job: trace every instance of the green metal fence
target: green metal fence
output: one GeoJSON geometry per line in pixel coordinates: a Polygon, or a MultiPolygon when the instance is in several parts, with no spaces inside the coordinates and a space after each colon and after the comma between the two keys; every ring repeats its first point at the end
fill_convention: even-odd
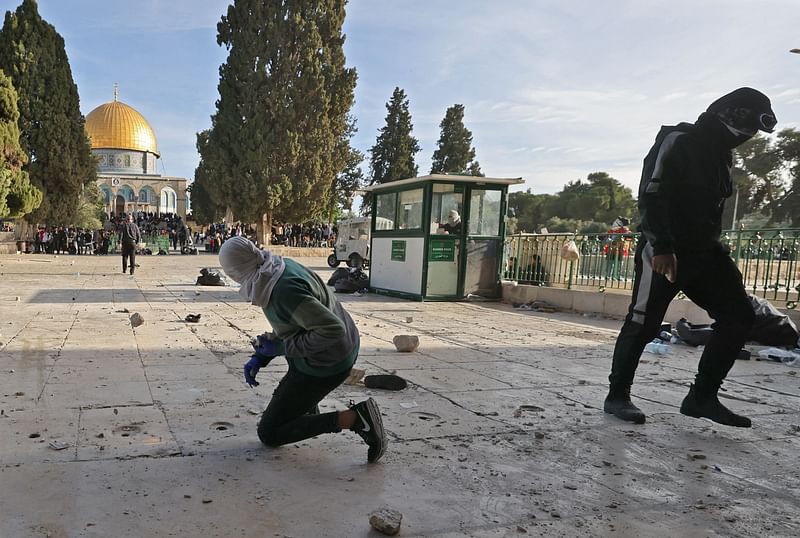
{"type": "MultiPolygon", "coordinates": [[[[151,250],[156,255],[160,250],[169,251],[170,245],[169,238],[167,235],[155,234],[150,235],[142,235],[142,242],[145,243],[145,247],[151,250]]],[[[109,238],[109,252],[118,253],[119,251],[118,246],[119,248],[118,238],[117,234],[112,234],[109,238]]]]}
{"type": "MultiPolygon", "coordinates": [[[[504,251],[503,278],[525,284],[562,287],[591,287],[601,289],[632,289],[634,274],[634,254],[639,234],[604,234],[516,234],[506,238],[504,251]],[[581,257],[577,261],[569,262],[561,258],[561,249],[568,240],[574,240],[581,257]]],[[[730,249],[732,257],[742,273],[746,289],[755,295],[778,301],[785,301],[792,309],[800,299],[800,228],[786,229],[730,230],[723,233],[722,240],[730,249]]]]}

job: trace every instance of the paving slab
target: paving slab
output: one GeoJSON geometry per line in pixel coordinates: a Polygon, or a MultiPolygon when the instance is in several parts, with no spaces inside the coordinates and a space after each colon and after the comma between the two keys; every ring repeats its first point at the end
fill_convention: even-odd
{"type": "MultiPolygon", "coordinates": [[[[674,345],[667,356],[644,354],[632,395],[649,415],[646,425],[625,424],[601,411],[619,321],[577,314],[530,312],[499,303],[420,303],[367,294],[339,296],[361,331],[362,345],[357,367],[369,373],[395,372],[410,381],[408,389],[395,392],[343,384],[322,401],[322,412],[340,410],[371,395],[378,402],[391,444],[379,464],[367,465],[365,444],[352,432],[325,435],[276,449],[262,447],[256,433],[257,422],[287,364],[277,359],[259,373],[260,387],[250,388],[242,381],[242,366],[251,353],[250,338],[270,329],[261,312],[240,299],[237,288],[194,286],[201,267],[219,268],[214,255],[194,256],[141,256],[135,278],[122,274],[118,256],[0,256],[0,467],[0,537],[231,537],[376,537],[367,514],[386,505],[403,513],[401,536],[450,537],[561,536],[662,536],[763,537],[800,535],[800,473],[795,462],[800,451],[800,370],[770,361],[737,361],[721,394],[722,401],[755,420],[752,429],[735,429],[681,415],[678,410],[694,374],[702,349],[674,345]],[[391,339],[398,334],[416,334],[422,343],[416,353],[396,353],[391,339]],[[145,324],[133,329],[128,317],[138,311],[145,324]],[[183,320],[188,313],[202,314],[198,324],[183,320]]],[[[301,259],[327,279],[331,272],[323,259],[301,259]]]]}

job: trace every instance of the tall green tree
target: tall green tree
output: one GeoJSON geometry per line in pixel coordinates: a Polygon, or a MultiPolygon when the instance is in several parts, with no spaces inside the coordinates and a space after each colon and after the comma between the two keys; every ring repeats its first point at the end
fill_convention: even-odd
{"type": "Polygon", "coordinates": [[[360,165],[364,158],[364,154],[350,145],[350,140],[356,131],[355,120],[351,118],[348,130],[343,137],[340,143],[346,157],[344,169],[336,176],[332,189],[331,205],[327,217],[327,222],[335,222],[335,215],[342,210],[351,211],[354,195],[363,184],[364,178],[360,165]]]}
{"type": "Polygon", "coordinates": [[[226,208],[221,202],[221,196],[216,187],[218,178],[224,176],[223,171],[218,168],[220,162],[209,143],[210,128],[196,134],[196,147],[201,160],[195,170],[194,180],[187,190],[189,192],[192,206],[192,214],[195,221],[202,224],[208,224],[218,222],[224,217],[226,208]]]}
{"type": "Polygon", "coordinates": [[[9,218],[13,219],[23,217],[41,204],[42,196],[41,191],[31,184],[28,173],[22,169],[28,159],[20,144],[19,115],[17,104],[17,94],[9,78],[0,69],[0,218],[9,218]]]}
{"type": "Polygon", "coordinates": [[[19,98],[21,146],[30,159],[24,168],[29,174],[32,183],[42,190],[42,204],[27,217],[31,222],[45,222],[49,224],[71,224],[83,203],[95,203],[85,197],[92,195],[91,190],[83,188],[96,182],[96,162],[91,152],[84,125],[84,118],[80,112],[78,92],[71,73],[63,39],[52,26],[41,18],[35,0],[24,0],[15,12],[6,12],[3,28],[0,32],[0,66],[11,79],[19,98]]]}
{"type": "Polygon", "coordinates": [[[464,116],[464,105],[456,104],[446,110],[445,116],[440,125],[440,137],[433,155],[431,174],[447,173],[478,176],[483,176],[478,162],[475,158],[477,153],[472,145],[473,138],[471,131],[465,127],[463,122],[464,116]]]}
{"type": "Polygon", "coordinates": [[[775,148],[782,160],[784,169],[786,173],[786,180],[784,192],[777,200],[774,209],[775,219],[781,221],[789,221],[794,228],[800,226],[800,133],[794,128],[781,130],[778,134],[775,148]]]}
{"type": "MultiPolygon", "coordinates": [[[[409,109],[409,100],[402,88],[396,87],[390,100],[386,105],[387,113],[384,126],[380,129],[376,142],[370,149],[370,162],[369,185],[381,184],[393,181],[418,176],[418,167],[415,161],[415,155],[421,150],[418,141],[412,134],[413,126],[409,109]]],[[[362,214],[371,214],[371,197],[368,193],[363,199],[362,208],[362,214]]]]}
{"type": "Polygon", "coordinates": [[[208,141],[220,161],[213,167],[220,204],[230,208],[237,219],[257,221],[260,241],[266,244],[273,217],[285,220],[304,221],[320,216],[329,208],[332,186],[337,175],[346,167],[347,153],[342,151],[342,139],[348,128],[348,113],[353,103],[356,74],[354,69],[345,67],[343,26],[346,0],[288,0],[268,2],[261,0],[234,0],[217,26],[217,42],[228,50],[227,61],[220,67],[219,98],[208,141]]]}

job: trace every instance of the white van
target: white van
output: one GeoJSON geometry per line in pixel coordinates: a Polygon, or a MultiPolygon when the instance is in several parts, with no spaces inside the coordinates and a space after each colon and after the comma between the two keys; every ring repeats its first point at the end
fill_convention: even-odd
{"type": "MultiPolygon", "coordinates": [[[[338,231],[333,253],[327,259],[328,265],[333,268],[339,266],[341,262],[346,262],[349,267],[367,267],[369,262],[370,236],[372,217],[357,217],[337,222],[338,231]]],[[[376,223],[378,229],[392,229],[393,225],[391,220],[378,217],[376,223]]]]}

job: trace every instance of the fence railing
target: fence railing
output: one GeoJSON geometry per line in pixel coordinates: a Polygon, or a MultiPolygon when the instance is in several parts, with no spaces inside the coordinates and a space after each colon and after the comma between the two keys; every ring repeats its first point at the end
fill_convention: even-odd
{"type": "MultiPolygon", "coordinates": [[[[156,255],[160,250],[169,251],[170,245],[169,236],[160,234],[142,235],[142,242],[145,243],[145,247],[151,250],[156,255]]],[[[109,252],[118,252],[118,239],[117,234],[112,234],[109,238],[109,252]]]]}
{"type": "MultiPolygon", "coordinates": [[[[592,287],[600,289],[632,289],[634,274],[634,256],[639,235],[635,233],[625,234],[598,233],[586,234],[515,234],[506,238],[504,251],[503,278],[525,284],[562,287],[592,287]],[[574,240],[581,257],[575,262],[564,261],[559,254],[567,240],[574,240]]],[[[772,300],[783,301],[793,308],[800,299],[800,228],[785,229],[730,230],[723,233],[722,240],[730,249],[732,257],[742,273],[746,289],[753,294],[772,300]]]]}

